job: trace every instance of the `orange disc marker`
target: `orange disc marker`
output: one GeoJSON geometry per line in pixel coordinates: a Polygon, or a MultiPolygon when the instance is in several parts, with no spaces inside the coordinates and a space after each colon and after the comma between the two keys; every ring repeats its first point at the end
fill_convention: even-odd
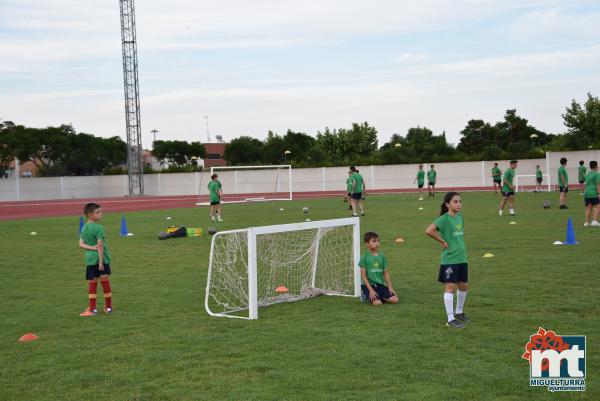
{"type": "Polygon", "coordinates": [[[18,341],[21,342],[29,342],[34,341],[39,339],[39,337],[33,333],[27,333],[20,337],[18,341]]]}
{"type": "Polygon", "coordinates": [[[275,289],[276,292],[281,293],[287,292],[290,290],[284,286],[280,286],[275,289]]]}

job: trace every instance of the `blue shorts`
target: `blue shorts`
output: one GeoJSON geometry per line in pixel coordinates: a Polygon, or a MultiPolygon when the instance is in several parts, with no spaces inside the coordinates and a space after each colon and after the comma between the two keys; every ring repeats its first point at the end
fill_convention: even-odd
{"type": "Polygon", "coordinates": [[[102,275],[110,275],[111,271],[110,264],[104,264],[104,271],[100,271],[99,269],[99,265],[90,265],[86,266],[86,280],[94,280],[102,275]]]}
{"type": "Polygon", "coordinates": [[[568,193],[569,189],[568,186],[560,186],[559,188],[559,192],[564,193],[568,193]]]}
{"type": "Polygon", "coordinates": [[[357,200],[361,200],[362,198],[362,192],[354,192],[355,193],[352,193],[351,197],[353,198],[351,199],[357,200]]]}
{"type": "MultiPolygon", "coordinates": [[[[389,290],[387,286],[380,284],[371,284],[371,286],[376,293],[378,299],[382,301],[386,301],[394,296],[389,290]]],[[[361,285],[362,292],[363,298],[372,303],[369,297],[369,291],[366,285],[361,285]]]]}
{"type": "Polygon", "coordinates": [[[600,201],[597,196],[594,198],[584,198],[584,202],[585,206],[591,205],[594,206],[599,204],[600,202],[600,201]]]}
{"type": "Polygon", "coordinates": [[[504,197],[508,197],[516,195],[514,191],[509,191],[507,192],[502,192],[502,194],[504,197]]]}
{"type": "Polygon", "coordinates": [[[440,268],[438,276],[438,281],[442,283],[456,283],[461,282],[468,283],[468,263],[462,263],[460,264],[454,264],[440,265],[440,268]]]}

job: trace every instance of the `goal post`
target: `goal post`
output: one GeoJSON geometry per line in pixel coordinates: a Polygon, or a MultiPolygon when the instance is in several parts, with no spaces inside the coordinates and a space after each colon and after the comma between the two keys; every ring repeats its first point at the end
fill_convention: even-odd
{"type": "MultiPolygon", "coordinates": [[[[515,175],[515,192],[523,192],[527,189],[536,189],[536,174],[529,174],[527,175],[515,175]]],[[[543,179],[542,186],[547,188],[547,191],[550,192],[552,191],[552,186],[550,182],[551,178],[549,174],[542,174],[543,179]]]]}
{"type": "MultiPolygon", "coordinates": [[[[223,185],[225,194],[220,203],[237,203],[253,201],[282,200],[293,200],[292,175],[292,169],[291,165],[265,165],[263,166],[215,166],[211,167],[210,172],[211,177],[215,173],[219,175],[219,180],[223,185]],[[228,194],[234,195],[233,197],[228,194]]],[[[196,205],[208,205],[208,202],[200,202],[196,205]]]]}
{"type": "Polygon", "coordinates": [[[219,232],[212,237],[205,297],[205,310],[211,316],[258,319],[258,308],[284,302],[291,302],[321,295],[330,295],[354,297],[360,297],[360,270],[358,266],[360,255],[360,227],[359,218],[347,218],[257,227],[219,232]]]}

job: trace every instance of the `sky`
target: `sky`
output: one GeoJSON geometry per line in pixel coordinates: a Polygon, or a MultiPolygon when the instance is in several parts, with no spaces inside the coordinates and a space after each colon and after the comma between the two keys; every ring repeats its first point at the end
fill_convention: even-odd
{"type": "MultiPolygon", "coordinates": [[[[600,96],[600,3],[596,0],[423,0],[415,1],[393,0],[224,0],[216,1],[192,0],[137,0],[136,13],[142,135],[143,146],[150,149],[155,129],[157,139],[207,142],[207,127],[212,140],[219,134],[227,141],[243,135],[264,139],[269,131],[284,134],[289,129],[314,136],[325,129],[351,128],[352,123],[366,121],[377,129],[380,146],[395,133],[405,136],[409,127],[426,126],[438,135],[445,131],[449,143],[459,143],[461,130],[471,118],[494,123],[502,119],[506,110],[514,108],[535,127],[550,134],[565,132],[562,115],[573,99],[584,102],[588,92],[600,96]]],[[[36,128],[71,123],[77,131],[104,137],[125,136],[125,122],[119,1],[68,0],[0,0],[0,118],[36,128]]]]}

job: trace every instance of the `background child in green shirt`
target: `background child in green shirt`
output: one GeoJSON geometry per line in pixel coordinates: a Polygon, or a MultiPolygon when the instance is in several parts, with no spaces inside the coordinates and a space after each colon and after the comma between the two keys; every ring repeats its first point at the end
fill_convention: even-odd
{"type": "Polygon", "coordinates": [[[388,269],[387,271],[388,263],[383,253],[379,251],[380,242],[379,235],[374,232],[367,232],[364,236],[364,241],[368,250],[362,256],[358,263],[361,271],[363,297],[367,299],[374,306],[382,305],[382,301],[388,302],[394,304],[398,303],[398,298],[393,288],[388,269]]]}
{"type": "Polygon", "coordinates": [[[433,163],[430,167],[430,169],[427,173],[428,183],[428,189],[429,193],[428,197],[434,197],[435,195],[435,191],[436,179],[437,173],[434,168],[434,167],[433,163]]]}
{"type": "Polygon", "coordinates": [[[581,186],[582,191],[582,195],[585,191],[585,180],[587,172],[587,170],[585,166],[585,163],[582,159],[580,162],[579,160],[578,175],[578,181],[581,186]]]}
{"type": "Polygon", "coordinates": [[[498,164],[496,161],[493,168],[492,169],[492,176],[495,193],[496,196],[500,191],[502,186],[502,184],[501,186],[502,178],[502,172],[500,168],[499,169],[498,164]]]}
{"type": "Polygon", "coordinates": [[[444,302],[447,315],[447,326],[458,329],[463,328],[471,320],[464,314],[463,309],[467,294],[468,286],[468,264],[464,238],[464,221],[461,213],[462,207],[462,198],[458,192],[448,192],[445,196],[441,207],[440,216],[426,228],[426,234],[440,243],[443,248],[441,255],[441,263],[437,280],[444,284],[444,302]],[[456,311],[453,310],[454,294],[455,290],[457,294],[456,311]]]}
{"type": "Polygon", "coordinates": [[[211,176],[211,181],[208,185],[209,194],[210,198],[210,219],[215,222],[215,211],[216,213],[217,219],[220,223],[222,221],[221,214],[221,206],[220,202],[222,195],[222,186],[216,173],[211,176]]]}
{"type": "Polygon", "coordinates": [[[591,171],[587,173],[584,182],[585,189],[584,196],[584,203],[586,208],[585,213],[585,221],[584,226],[600,226],[598,219],[600,212],[600,173],[598,173],[598,165],[597,161],[590,161],[589,165],[591,171]],[[590,218],[593,213],[593,218],[590,224],[590,218]]]}
{"type": "Polygon", "coordinates": [[[568,209],[567,204],[567,196],[569,188],[568,185],[568,173],[566,169],[567,159],[563,157],[560,160],[560,166],[558,169],[558,181],[559,189],[560,193],[559,198],[560,209],[568,209]]]}
{"type": "Polygon", "coordinates": [[[102,218],[103,214],[100,204],[94,203],[89,203],[85,205],[83,212],[89,220],[83,227],[80,235],[79,246],[85,250],[86,270],[86,279],[88,282],[88,292],[89,304],[85,311],[79,316],[93,316],[97,314],[96,303],[98,278],[103,288],[105,304],[104,313],[112,313],[112,296],[109,278],[111,274],[111,258],[105,240],[105,235],[104,228],[98,222],[102,218]]]}
{"type": "Polygon", "coordinates": [[[424,185],[425,176],[425,172],[423,169],[423,164],[419,165],[417,174],[415,179],[413,183],[417,183],[419,191],[419,200],[423,200],[422,193],[422,189],[424,185]]]}
{"type": "Polygon", "coordinates": [[[499,215],[502,216],[505,205],[508,201],[510,216],[515,215],[514,207],[515,189],[513,182],[518,163],[518,160],[510,160],[510,167],[504,172],[503,179],[502,193],[503,197],[500,203],[499,208],[499,215]]]}

